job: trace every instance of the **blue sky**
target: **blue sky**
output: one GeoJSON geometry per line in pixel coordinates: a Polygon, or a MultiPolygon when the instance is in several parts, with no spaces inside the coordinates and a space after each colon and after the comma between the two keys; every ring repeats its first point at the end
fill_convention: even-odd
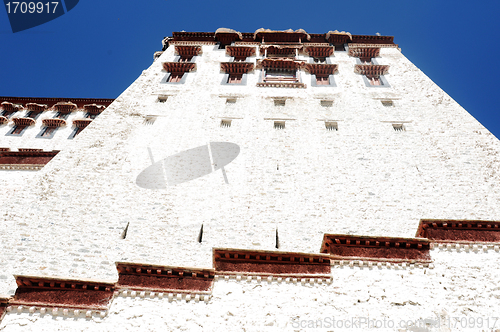
{"type": "Polygon", "coordinates": [[[261,27],[275,29],[302,28],[311,33],[323,33],[335,29],[348,31],[354,34],[372,34],[393,35],[403,54],[493,133],[500,138],[499,92],[494,91],[494,83],[500,76],[498,37],[500,33],[500,3],[494,2],[451,1],[403,0],[359,1],[269,1],[237,2],[151,0],[143,1],[81,0],[76,7],[64,15],[48,23],[17,33],[12,33],[5,8],[0,8],[0,39],[2,47],[0,54],[0,96],[108,98],[115,98],[129,86],[152,62],[154,52],[160,50],[162,37],[171,35],[172,31],[214,31],[221,26],[251,33],[261,27]]]}

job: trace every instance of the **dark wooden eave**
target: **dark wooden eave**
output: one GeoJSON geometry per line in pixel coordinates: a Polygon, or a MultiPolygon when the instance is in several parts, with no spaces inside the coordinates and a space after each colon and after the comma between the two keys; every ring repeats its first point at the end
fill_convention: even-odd
{"type": "Polygon", "coordinates": [[[226,49],[226,54],[232,57],[239,58],[244,58],[254,56],[256,52],[255,47],[235,46],[227,46],[226,49]]]}
{"type": "Polygon", "coordinates": [[[31,118],[15,118],[11,119],[13,120],[16,126],[22,126],[26,127],[27,126],[31,126],[35,124],[35,120],[31,118]]]}
{"type": "Polygon", "coordinates": [[[311,74],[318,76],[325,76],[332,75],[336,72],[338,68],[338,64],[314,64],[308,63],[304,65],[304,68],[311,74]]]}
{"type": "Polygon", "coordinates": [[[350,49],[349,47],[349,56],[363,58],[374,58],[379,56],[380,52],[380,48],[355,48],[351,47],[350,49]]]}
{"type": "Polygon", "coordinates": [[[321,47],[307,47],[306,46],[305,51],[309,56],[314,57],[321,57],[319,58],[330,57],[334,52],[334,48],[331,46],[323,46],[321,47]]]}
{"type": "Polygon", "coordinates": [[[267,58],[258,62],[258,65],[264,68],[270,68],[283,69],[296,70],[300,68],[304,65],[304,61],[296,61],[292,59],[281,58],[271,59],[267,58]]]}
{"type": "Polygon", "coordinates": [[[175,52],[179,55],[183,57],[191,57],[196,56],[200,54],[202,50],[201,46],[175,46],[175,52]]]}
{"type": "Polygon", "coordinates": [[[66,125],[66,121],[63,119],[56,118],[53,118],[49,119],[43,119],[42,122],[45,125],[43,126],[52,127],[59,127],[64,126],[66,125]]]}
{"type": "Polygon", "coordinates": [[[232,74],[244,74],[254,69],[254,64],[250,62],[225,62],[221,63],[221,71],[232,74]]]}
{"type": "Polygon", "coordinates": [[[196,64],[195,63],[187,62],[164,62],[163,65],[163,69],[168,72],[177,73],[182,73],[189,72],[195,69],[196,68],[196,64]]]}
{"type": "Polygon", "coordinates": [[[394,41],[394,36],[387,36],[367,35],[352,35],[352,43],[369,44],[394,44],[393,39],[394,41]]]}
{"type": "Polygon", "coordinates": [[[215,36],[215,32],[187,32],[181,31],[183,32],[173,32],[172,35],[174,41],[214,41],[215,36]]]}
{"type": "Polygon", "coordinates": [[[374,64],[362,65],[359,64],[355,65],[355,73],[368,76],[371,77],[378,77],[382,75],[384,75],[388,73],[389,67],[388,65],[372,65],[374,64]]]}
{"type": "Polygon", "coordinates": [[[92,121],[91,119],[76,119],[78,120],[73,120],[73,124],[78,128],[82,128],[83,129],[87,127],[92,121]]]}

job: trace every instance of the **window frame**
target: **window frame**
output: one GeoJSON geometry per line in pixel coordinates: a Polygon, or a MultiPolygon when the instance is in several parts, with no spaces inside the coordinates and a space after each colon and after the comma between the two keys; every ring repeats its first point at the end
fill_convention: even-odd
{"type": "Polygon", "coordinates": [[[43,126],[41,130],[37,136],[35,137],[37,138],[48,139],[52,139],[57,131],[59,127],[45,126],[43,126]],[[45,133],[49,130],[51,130],[47,136],[45,136],[45,133]]]}

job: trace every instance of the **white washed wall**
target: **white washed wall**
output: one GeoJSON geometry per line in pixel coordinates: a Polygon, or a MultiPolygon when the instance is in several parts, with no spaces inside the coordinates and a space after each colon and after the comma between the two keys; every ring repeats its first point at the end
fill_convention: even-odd
{"type": "MultiPolygon", "coordinates": [[[[188,75],[185,85],[159,84],[164,75],[161,62],[174,60],[174,47],[168,48],[119,98],[25,186],[24,190],[4,198],[0,232],[2,248],[0,252],[0,293],[12,295],[16,288],[12,274],[117,280],[115,260],[181,266],[212,267],[212,247],[275,250],[275,228],[279,228],[280,250],[318,253],[324,232],[379,236],[414,236],[420,218],[483,219],[500,220],[498,140],[394,48],[383,48],[378,63],[390,65],[388,80],[392,88],[368,88],[354,71],[355,59],[337,51],[330,61],[339,65],[335,88],[310,88],[310,76],[302,75],[308,89],[256,88],[259,71],[249,74],[247,86],[221,85],[220,61],[230,61],[223,50],[203,45],[203,54],[197,58],[197,71],[188,75]],[[238,144],[241,149],[239,156],[225,168],[229,183],[225,184],[221,171],[163,190],[142,189],[134,183],[139,173],[151,164],[148,147],[156,161],[188,149],[220,141],[238,144]],[[289,118],[283,131],[273,130],[273,121],[264,118],[289,118]],[[337,120],[339,131],[325,130],[323,119],[337,120]],[[391,122],[405,121],[406,132],[394,132],[391,122]],[[235,117],[229,129],[218,125],[223,117],[235,117]],[[274,107],[274,97],[288,97],[285,107],[274,107]],[[158,116],[153,126],[143,125],[146,115],[158,116]],[[224,96],[239,96],[235,105],[226,105],[224,96]],[[321,99],[335,100],[331,108],[319,106],[321,99]],[[384,107],[379,99],[394,99],[394,107],[384,107]],[[173,95],[164,103],[157,103],[158,94],[173,95]],[[201,223],[204,227],[203,243],[196,242],[201,223]],[[127,239],[121,239],[122,231],[129,222],[127,239]]],[[[410,319],[442,317],[493,317],[498,308],[498,267],[490,262],[498,260],[499,252],[448,252],[433,250],[434,269],[403,270],[332,268],[333,284],[313,286],[217,281],[210,303],[181,303],[158,300],[119,298],[113,302],[108,318],[87,320],[9,312],[0,324],[4,330],[76,330],[106,331],[117,326],[125,330],[265,330],[294,330],[291,321],[295,317],[306,320],[332,316],[344,318],[369,316],[376,319],[410,319]]]]}

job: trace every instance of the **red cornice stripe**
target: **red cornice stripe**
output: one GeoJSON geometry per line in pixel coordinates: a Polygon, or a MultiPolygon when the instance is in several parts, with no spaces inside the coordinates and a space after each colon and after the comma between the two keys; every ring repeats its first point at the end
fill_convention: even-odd
{"type": "Polygon", "coordinates": [[[421,220],[416,235],[418,237],[426,238],[432,241],[439,242],[500,242],[500,221],[469,220],[438,220],[431,219],[427,220],[421,220]]]}
{"type": "Polygon", "coordinates": [[[431,258],[429,253],[430,245],[428,239],[408,238],[382,237],[374,237],[347,235],[331,234],[325,234],[321,248],[321,252],[330,254],[334,258],[346,259],[367,258],[372,258],[384,260],[398,260],[407,262],[416,261],[430,261],[431,258]]]}
{"type": "Polygon", "coordinates": [[[273,251],[256,251],[236,249],[221,249],[213,248],[214,265],[217,272],[221,272],[260,273],[267,275],[285,275],[330,274],[330,259],[328,255],[285,252],[273,251]]]}
{"type": "Polygon", "coordinates": [[[48,163],[52,158],[56,156],[59,151],[40,151],[37,149],[18,149],[21,151],[10,151],[8,150],[4,151],[0,151],[0,165],[44,165],[48,163]]]}
{"type": "Polygon", "coordinates": [[[213,282],[215,273],[215,269],[203,269],[176,267],[153,265],[148,265],[133,263],[116,262],[116,266],[119,274],[119,279],[117,284],[117,288],[123,288],[135,290],[151,290],[163,292],[174,292],[178,291],[189,292],[210,292],[213,282]]]}
{"type": "Polygon", "coordinates": [[[28,276],[15,276],[18,287],[11,304],[31,306],[45,306],[70,308],[101,309],[107,309],[109,302],[113,296],[115,286],[114,283],[53,278],[34,277],[28,276]]]}

